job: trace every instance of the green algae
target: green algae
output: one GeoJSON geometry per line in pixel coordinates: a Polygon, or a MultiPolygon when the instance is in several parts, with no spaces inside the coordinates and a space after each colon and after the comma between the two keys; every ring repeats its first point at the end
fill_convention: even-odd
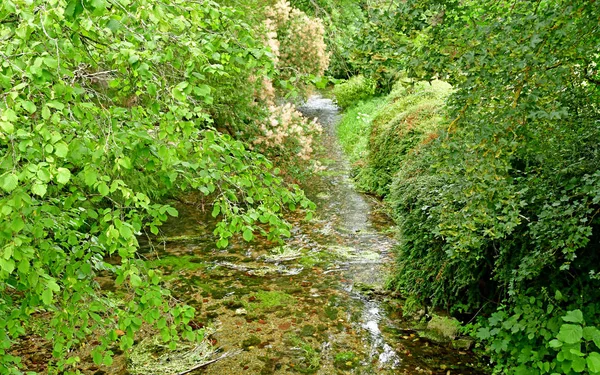
{"type": "Polygon", "coordinates": [[[292,296],[286,293],[279,291],[258,291],[252,295],[253,301],[245,304],[246,308],[250,311],[257,310],[270,310],[284,306],[293,305],[297,303],[296,299],[292,296]]]}

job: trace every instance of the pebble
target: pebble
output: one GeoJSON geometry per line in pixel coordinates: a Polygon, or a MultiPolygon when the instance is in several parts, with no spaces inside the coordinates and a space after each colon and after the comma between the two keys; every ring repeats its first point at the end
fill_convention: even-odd
{"type": "Polygon", "coordinates": [[[235,310],[235,315],[247,315],[247,310],[243,308],[239,308],[235,310]]]}

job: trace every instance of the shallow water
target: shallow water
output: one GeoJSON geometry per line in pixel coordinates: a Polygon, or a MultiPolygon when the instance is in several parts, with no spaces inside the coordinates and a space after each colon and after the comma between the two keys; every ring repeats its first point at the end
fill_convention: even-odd
{"type": "Polygon", "coordinates": [[[350,167],[337,141],[334,130],[339,118],[338,108],[329,100],[315,95],[301,109],[306,116],[317,117],[324,128],[323,141],[325,170],[313,176],[303,187],[308,195],[318,206],[315,219],[309,223],[293,219],[295,226],[285,248],[278,248],[275,244],[257,240],[251,243],[235,242],[226,250],[217,250],[210,229],[214,224],[202,210],[192,205],[179,204],[180,217],[168,223],[163,229],[166,240],[156,249],[161,260],[156,262],[169,274],[176,296],[197,308],[199,315],[198,325],[214,326],[218,330],[212,336],[213,344],[224,352],[242,349],[241,353],[210,365],[195,373],[216,374],[277,374],[300,373],[331,374],[485,374],[472,353],[453,350],[420,338],[409,322],[404,320],[397,302],[391,302],[376,292],[381,291],[394,263],[392,251],[395,241],[391,234],[393,222],[379,210],[379,201],[357,192],[349,175],[350,167]]]}

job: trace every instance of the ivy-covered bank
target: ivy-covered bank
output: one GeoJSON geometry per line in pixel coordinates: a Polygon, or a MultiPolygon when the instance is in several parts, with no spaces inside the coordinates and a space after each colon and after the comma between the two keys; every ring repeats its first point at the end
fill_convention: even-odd
{"type": "Polygon", "coordinates": [[[342,102],[348,106],[338,134],[355,161],[357,183],[364,190],[385,198],[399,226],[396,275],[391,285],[411,301],[446,310],[469,323],[467,328],[482,342],[494,365],[495,374],[549,374],[600,373],[600,280],[598,276],[600,241],[600,76],[597,71],[600,57],[599,3],[586,1],[538,1],[533,2],[507,1],[408,1],[363,5],[371,22],[360,25],[362,35],[372,35],[369,56],[376,63],[395,61],[396,72],[404,72],[409,79],[398,79],[389,96],[364,100],[371,91],[370,81],[384,93],[386,85],[380,75],[365,73],[365,78],[354,78],[335,89],[342,102]]]}

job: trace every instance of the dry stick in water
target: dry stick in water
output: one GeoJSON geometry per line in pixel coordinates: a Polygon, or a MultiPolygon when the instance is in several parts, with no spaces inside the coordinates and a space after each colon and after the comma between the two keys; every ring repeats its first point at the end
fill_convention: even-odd
{"type": "Polygon", "coordinates": [[[239,351],[225,353],[219,357],[215,359],[199,364],[189,369],[184,371],[177,374],[175,375],[183,375],[193,371],[200,368],[216,362],[226,358],[229,357],[237,355],[243,351],[241,350],[237,350],[239,351]]]}

